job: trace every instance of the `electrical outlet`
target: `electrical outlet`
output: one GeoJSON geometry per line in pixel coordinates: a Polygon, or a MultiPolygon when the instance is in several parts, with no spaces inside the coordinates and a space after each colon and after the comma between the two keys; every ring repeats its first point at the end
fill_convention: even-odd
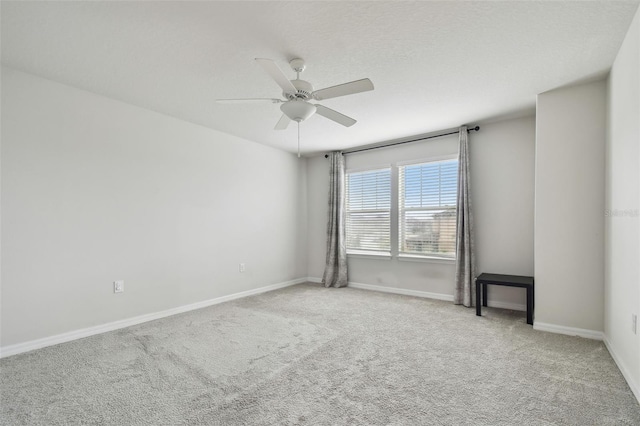
{"type": "Polygon", "coordinates": [[[124,292],[124,281],[122,280],[113,281],[114,293],[119,293],[124,292]]]}
{"type": "Polygon", "coordinates": [[[637,334],[637,314],[632,314],[632,332],[635,334],[637,334]]]}
{"type": "Polygon", "coordinates": [[[246,267],[245,263],[240,263],[239,266],[239,272],[241,273],[245,272],[246,268],[246,267]]]}

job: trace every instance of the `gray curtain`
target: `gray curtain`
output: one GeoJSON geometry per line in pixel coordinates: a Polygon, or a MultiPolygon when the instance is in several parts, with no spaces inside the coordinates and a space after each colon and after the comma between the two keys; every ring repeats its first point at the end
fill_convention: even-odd
{"type": "Polygon", "coordinates": [[[469,307],[473,306],[473,296],[475,292],[475,263],[472,210],[470,192],[469,157],[467,126],[461,126],[459,132],[458,182],[457,203],[457,227],[456,250],[456,282],[454,296],[454,303],[469,307]]]}
{"type": "Polygon", "coordinates": [[[329,154],[330,168],[330,183],[328,212],[327,235],[326,264],[322,281],[325,287],[343,287],[347,285],[346,228],[345,193],[345,175],[344,160],[342,152],[333,152],[329,154]]]}

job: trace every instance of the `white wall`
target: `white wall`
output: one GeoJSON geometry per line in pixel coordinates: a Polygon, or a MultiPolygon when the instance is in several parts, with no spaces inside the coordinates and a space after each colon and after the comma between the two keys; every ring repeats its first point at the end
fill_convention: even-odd
{"type": "Polygon", "coordinates": [[[604,155],[606,125],[606,85],[604,80],[591,83],[555,90],[538,95],[537,99],[535,209],[535,304],[535,328],[542,328],[550,325],[603,332],[604,250],[604,155]]]}
{"type": "Polygon", "coordinates": [[[261,287],[306,276],[306,161],[284,152],[17,71],[2,68],[2,313],[1,346],[6,346],[261,287]],[[113,295],[112,280],[125,279],[125,293],[113,295]],[[238,263],[246,262],[247,272],[240,274],[238,263]]]}
{"type": "Polygon", "coordinates": [[[308,214],[307,247],[307,276],[311,278],[322,278],[324,270],[326,255],[326,228],[328,216],[329,174],[329,160],[324,158],[324,156],[316,156],[308,159],[307,168],[307,200],[308,204],[307,209],[308,214]]]}
{"type": "Polygon", "coordinates": [[[606,209],[610,214],[606,215],[605,230],[605,337],[609,348],[640,401],[640,328],[637,335],[632,333],[631,322],[632,314],[640,315],[640,217],[636,214],[640,208],[640,61],[640,11],[638,11],[614,63],[609,78],[606,192],[606,209]]]}
{"type": "MultiPolygon", "coordinates": [[[[527,275],[533,273],[534,117],[528,117],[482,125],[480,132],[470,132],[472,200],[475,213],[478,271],[499,272],[527,275]]],[[[454,264],[450,262],[384,260],[349,256],[349,281],[359,283],[452,296],[455,276],[454,264]]],[[[309,276],[321,278],[324,269],[328,187],[328,161],[322,156],[308,160],[308,199],[309,205],[308,258],[309,276]]],[[[398,147],[386,148],[347,156],[347,168],[359,168],[415,159],[425,159],[457,152],[457,135],[398,147]]],[[[515,289],[491,288],[489,304],[524,309],[524,293],[515,289]]]]}
{"type": "MultiPolygon", "coordinates": [[[[534,221],[535,116],[497,122],[483,125],[479,133],[471,133],[471,170],[477,264],[478,273],[483,272],[533,276],[534,268],[533,243],[534,221]]],[[[523,289],[508,287],[488,286],[489,305],[498,306],[505,304],[510,307],[514,305],[520,306],[522,310],[526,310],[526,293],[523,289]]]]}

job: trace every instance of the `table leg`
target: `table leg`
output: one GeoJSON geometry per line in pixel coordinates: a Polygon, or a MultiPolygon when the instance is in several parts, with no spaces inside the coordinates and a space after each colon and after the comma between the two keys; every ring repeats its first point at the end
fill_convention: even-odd
{"type": "Polygon", "coordinates": [[[476,314],[477,316],[481,316],[481,288],[482,284],[476,282],[476,314]]]}
{"type": "Polygon", "coordinates": [[[483,283],[482,286],[482,290],[483,294],[482,301],[483,306],[486,307],[488,306],[488,287],[486,283],[483,283]]]}
{"type": "Polygon", "coordinates": [[[533,307],[534,299],[533,288],[534,287],[531,286],[527,287],[527,324],[533,325],[533,307]]]}

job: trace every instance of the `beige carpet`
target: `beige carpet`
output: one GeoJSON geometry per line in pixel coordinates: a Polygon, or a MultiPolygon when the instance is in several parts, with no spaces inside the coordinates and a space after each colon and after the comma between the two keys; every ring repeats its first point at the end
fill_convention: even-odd
{"type": "Polygon", "coordinates": [[[304,284],[0,360],[1,425],[172,425],[191,424],[214,425],[344,425],[640,425],[640,407],[602,342],[535,331],[525,323],[524,313],[485,309],[480,319],[474,311],[445,302],[350,289],[325,289],[315,284],[304,284]]]}

